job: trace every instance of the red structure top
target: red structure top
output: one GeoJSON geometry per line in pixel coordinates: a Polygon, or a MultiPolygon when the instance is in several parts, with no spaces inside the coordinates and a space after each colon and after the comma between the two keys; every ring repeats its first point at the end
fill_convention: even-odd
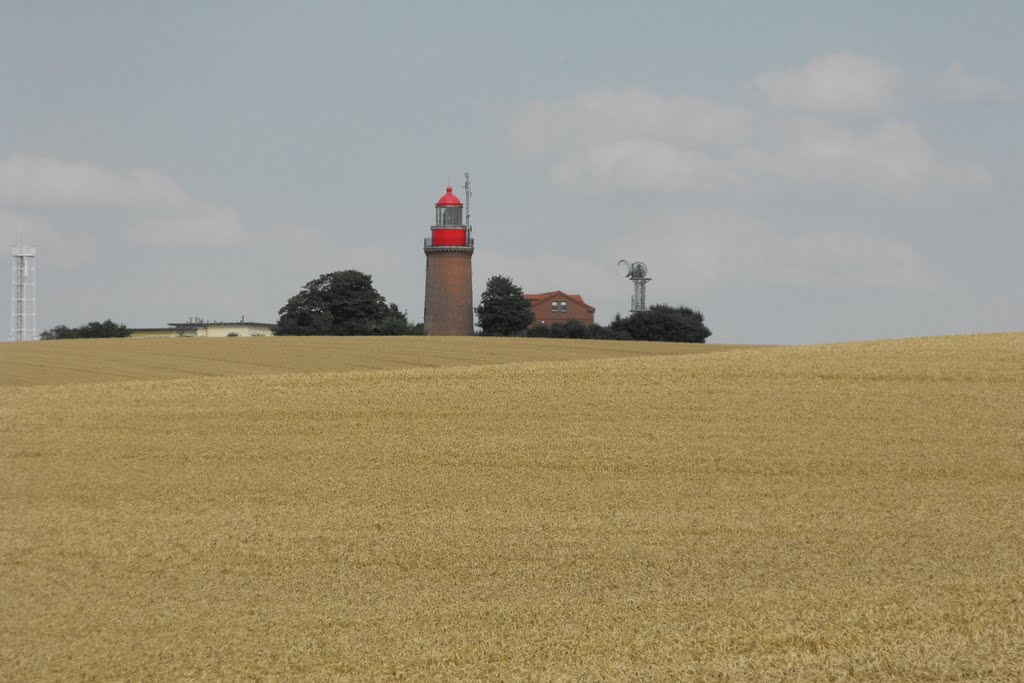
{"type": "Polygon", "coordinates": [[[453,194],[452,187],[448,185],[446,194],[436,203],[436,207],[458,206],[461,207],[463,205],[459,198],[453,194]]]}
{"type": "Polygon", "coordinates": [[[430,244],[430,246],[436,247],[447,246],[456,246],[463,247],[467,246],[467,234],[465,230],[461,229],[433,229],[430,244]]]}
{"type": "Polygon", "coordinates": [[[463,205],[459,198],[453,194],[452,187],[448,186],[446,194],[436,203],[436,223],[431,229],[431,237],[428,243],[429,247],[458,247],[463,248],[469,246],[467,228],[462,222],[463,205]]]}

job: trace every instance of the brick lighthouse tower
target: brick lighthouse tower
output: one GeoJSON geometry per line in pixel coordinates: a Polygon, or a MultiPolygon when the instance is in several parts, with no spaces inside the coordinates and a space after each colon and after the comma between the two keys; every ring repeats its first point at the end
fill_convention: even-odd
{"type": "Polygon", "coordinates": [[[471,229],[463,221],[463,204],[449,186],[446,193],[436,204],[436,223],[431,228],[431,237],[425,239],[426,269],[424,327],[426,335],[469,335],[473,334],[472,277],[471,259],[474,251],[471,229]]]}

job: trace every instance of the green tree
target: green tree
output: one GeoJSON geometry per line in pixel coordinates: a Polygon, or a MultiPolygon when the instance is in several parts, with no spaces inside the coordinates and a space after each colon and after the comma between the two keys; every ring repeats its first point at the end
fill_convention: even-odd
{"type": "Polygon", "coordinates": [[[355,335],[410,334],[413,328],[409,324],[405,313],[399,310],[395,304],[389,305],[373,286],[371,276],[354,270],[344,270],[325,274],[308,283],[280,309],[276,335],[355,335]]]}
{"type": "Polygon", "coordinates": [[[564,323],[567,337],[573,339],[587,339],[592,338],[591,325],[586,325],[580,321],[573,319],[564,323]]]}
{"type": "Polygon", "coordinates": [[[70,328],[65,325],[58,325],[50,329],[43,331],[40,335],[40,339],[45,340],[80,338],[80,330],[76,328],[70,328]]]}
{"type": "Polygon", "coordinates": [[[525,336],[537,338],[548,338],[552,336],[551,327],[544,323],[540,323],[528,328],[525,336]]]}
{"type": "Polygon", "coordinates": [[[497,274],[488,280],[479,305],[476,309],[478,323],[485,336],[511,336],[523,334],[535,318],[529,302],[523,295],[522,288],[514,284],[511,278],[497,274]]]}
{"type": "Polygon", "coordinates": [[[410,335],[423,334],[422,329],[422,324],[418,325],[410,325],[406,313],[398,308],[397,304],[389,303],[385,314],[377,328],[379,334],[384,335],[410,335]]]}
{"type": "Polygon", "coordinates": [[[703,343],[711,335],[711,331],[704,323],[703,314],[687,307],[675,307],[659,304],[646,311],[636,312],[626,318],[617,317],[610,325],[611,331],[627,334],[634,340],[703,343]]]}
{"type": "Polygon", "coordinates": [[[616,340],[633,340],[629,334],[621,330],[617,330],[597,324],[588,325],[576,320],[571,320],[566,322],[559,322],[548,325],[542,323],[530,327],[526,333],[528,337],[543,337],[581,339],[616,340]]]}
{"type": "Polygon", "coordinates": [[[40,339],[49,340],[60,339],[97,338],[122,338],[130,336],[130,331],[126,325],[120,324],[108,319],[102,322],[93,321],[76,328],[70,328],[64,325],[59,325],[40,333],[40,339]]]}
{"type": "Polygon", "coordinates": [[[633,339],[629,334],[621,330],[614,329],[612,325],[604,326],[595,324],[590,327],[591,338],[599,340],[614,340],[627,341],[633,339]]]}

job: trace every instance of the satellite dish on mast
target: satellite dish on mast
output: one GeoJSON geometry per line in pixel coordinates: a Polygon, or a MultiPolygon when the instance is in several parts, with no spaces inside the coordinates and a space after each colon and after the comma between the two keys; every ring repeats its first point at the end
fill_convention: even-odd
{"type": "Polygon", "coordinates": [[[619,274],[625,277],[629,277],[631,272],[632,266],[629,261],[623,260],[619,260],[617,267],[619,274]]]}

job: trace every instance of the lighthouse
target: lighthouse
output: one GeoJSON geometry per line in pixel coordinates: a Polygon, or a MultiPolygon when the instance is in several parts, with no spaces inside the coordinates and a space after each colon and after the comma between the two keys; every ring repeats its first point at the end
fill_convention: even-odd
{"type": "Polygon", "coordinates": [[[426,264],[424,327],[426,335],[471,335],[473,330],[472,287],[472,270],[471,261],[474,250],[471,229],[463,221],[463,204],[449,185],[446,192],[435,205],[435,223],[431,228],[431,236],[424,241],[426,264]]]}

